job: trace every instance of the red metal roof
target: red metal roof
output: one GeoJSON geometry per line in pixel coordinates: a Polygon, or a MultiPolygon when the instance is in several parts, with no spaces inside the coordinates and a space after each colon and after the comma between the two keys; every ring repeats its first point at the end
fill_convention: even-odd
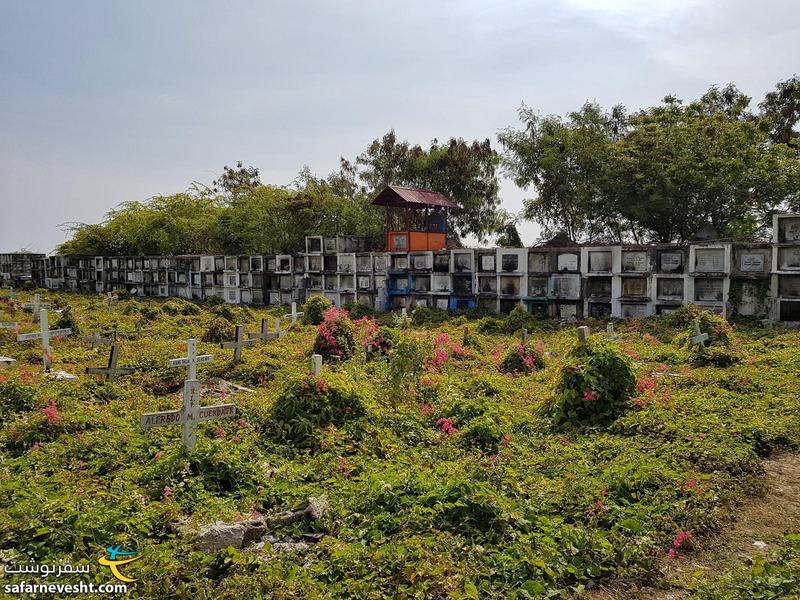
{"type": "Polygon", "coordinates": [[[395,207],[420,208],[427,206],[436,206],[450,208],[458,208],[457,204],[442,194],[429,190],[403,186],[391,185],[384,188],[372,202],[375,205],[395,207]]]}

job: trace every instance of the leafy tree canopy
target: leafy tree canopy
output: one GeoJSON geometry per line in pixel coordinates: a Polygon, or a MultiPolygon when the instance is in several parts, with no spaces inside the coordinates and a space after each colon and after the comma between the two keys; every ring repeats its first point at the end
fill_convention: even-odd
{"type": "Polygon", "coordinates": [[[596,104],[587,104],[564,119],[555,116],[541,117],[524,105],[519,113],[524,128],[503,130],[498,137],[506,149],[505,166],[518,185],[536,190],[537,196],[525,202],[525,217],[541,224],[545,237],[564,230],[571,239],[668,242],[689,240],[704,223],[711,223],[717,231],[729,236],[752,236],[775,209],[797,207],[800,187],[800,159],[795,149],[777,141],[775,118],[766,113],[754,114],[747,110],[751,100],[732,85],[721,88],[713,87],[697,101],[686,104],[670,95],[659,105],[628,116],[621,105],[606,113],[596,104]]]}

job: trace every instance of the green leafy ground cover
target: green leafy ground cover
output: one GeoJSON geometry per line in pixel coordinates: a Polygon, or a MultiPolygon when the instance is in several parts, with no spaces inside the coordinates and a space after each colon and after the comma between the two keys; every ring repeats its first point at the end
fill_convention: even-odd
{"type": "MultiPolygon", "coordinates": [[[[722,368],[714,356],[702,360],[684,343],[689,329],[679,320],[643,320],[617,324],[618,349],[635,374],[635,394],[622,408],[577,426],[569,419],[555,418],[563,367],[576,379],[575,331],[521,315],[479,320],[465,316],[355,321],[355,356],[325,364],[320,380],[309,374],[309,356],[320,335],[319,326],[301,324],[282,338],[245,350],[241,364],[231,364],[232,354],[203,339],[232,338],[235,323],[256,332],[262,318],[284,310],[205,307],[178,300],[121,300],[110,312],[99,297],[46,293],[46,300],[68,307],[81,334],[119,329],[122,366],[136,367],[137,373],[109,384],[82,374],[86,366],[104,366],[108,349],[93,350],[74,337],[53,342],[54,367],[80,375],[78,382],[57,382],[41,376],[41,348],[34,342],[15,342],[13,331],[0,331],[0,352],[20,362],[0,375],[0,553],[2,561],[66,561],[90,565],[98,583],[110,580],[96,562],[110,544],[140,551],[142,558],[128,567],[133,598],[570,598],[612,580],[657,585],[661,564],[695,553],[709,537],[729,527],[738,503],[762,489],[762,460],[777,448],[800,447],[800,333],[734,326],[714,351],[725,355],[722,368]],[[234,396],[238,418],[200,424],[197,447],[190,454],[181,449],[179,427],[140,430],[139,414],[179,407],[183,369],[169,369],[168,359],[185,355],[185,339],[198,338],[198,352],[215,353],[215,361],[199,368],[200,379],[218,376],[256,390],[234,396]],[[324,494],[331,508],[320,522],[299,522],[270,533],[278,540],[296,540],[306,532],[324,533],[322,540],[298,552],[281,552],[271,545],[203,553],[172,524],[234,521],[296,508],[324,494]],[[528,328],[534,368],[501,373],[501,362],[519,347],[518,327],[528,328]]],[[[795,538],[789,538],[783,555],[760,567],[759,578],[723,573],[703,586],[701,598],[757,597],[780,576],[783,593],[799,593],[795,538]]],[[[23,332],[36,330],[30,315],[9,302],[0,305],[0,319],[21,321],[23,332]]],[[[577,379],[591,382],[609,356],[603,356],[577,379]]],[[[629,388],[627,377],[614,371],[613,389],[629,388]]],[[[590,403],[603,393],[600,383],[581,397],[590,403]]],[[[597,348],[609,346],[595,333],[597,348]]]]}

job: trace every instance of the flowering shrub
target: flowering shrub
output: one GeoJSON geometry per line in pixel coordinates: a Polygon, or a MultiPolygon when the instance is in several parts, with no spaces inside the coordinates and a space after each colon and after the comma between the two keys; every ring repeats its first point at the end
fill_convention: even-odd
{"type": "Polygon", "coordinates": [[[365,347],[368,358],[373,360],[388,355],[394,345],[394,337],[397,335],[395,330],[386,326],[381,326],[369,336],[365,342],[365,347]]]}
{"type": "Polygon", "coordinates": [[[608,423],[624,413],[631,405],[631,399],[636,389],[637,382],[630,359],[614,346],[604,342],[595,342],[577,346],[570,355],[570,361],[561,370],[555,396],[547,406],[555,424],[571,424],[575,425],[608,423]]]}
{"type": "Polygon", "coordinates": [[[319,325],[323,322],[325,314],[332,308],[333,304],[327,297],[316,295],[308,299],[303,307],[303,313],[302,321],[304,324],[319,325]]]}
{"type": "Polygon", "coordinates": [[[329,374],[325,380],[310,374],[290,381],[285,387],[272,407],[271,414],[277,437],[298,442],[303,442],[313,435],[315,430],[332,424],[337,426],[361,417],[366,413],[361,394],[347,380],[336,374],[329,374]]]}
{"type": "Polygon", "coordinates": [[[501,361],[498,369],[503,373],[516,375],[527,374],[544,367],[543,352],[543,346],[540,341],[534,348],[524,343],[520,342],[506,352],[501,361]]]}
{"type": "Polygon", "coordinates": [[[343,360],[352,357],[356,351],[355,328],[346,311],[334,307],[327,311],[318,327],[318,332],[312,352],[322,355],[325,360],[335,356],[343,360]]]}

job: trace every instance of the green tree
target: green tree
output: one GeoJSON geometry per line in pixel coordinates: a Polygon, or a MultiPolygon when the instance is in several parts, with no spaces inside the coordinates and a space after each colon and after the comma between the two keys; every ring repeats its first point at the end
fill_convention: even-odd
{"type": "Polygon", "coordinates": [[[767,214],[786,201],[796,181],[796,168],[784,146],[768,144],[769,132],[763,121],[745,110],[750,101],[731,85],[721,90],[713,88],[697,101],[684,106],[679,99],[667,96],[661,105],[648,109],[631,118],[631,130],[614,145],[610,169],[612,186],[607,192],[616,199],[615,205],[624,219],[637,224],[646,233],[646,237],[659,242],[682,241],[692,238],[702,224],[710,222],[719,233],[730,236],[746,236],[754,233],[767,214]]]}
{"type": "Polygon", "coordinates": [[[248,193],[261,185],[258,167],[244,167],[242,161],[238,161],[236,167],[232,168],[226,165],[223,169],[223,173],[218,179],[213,182],[213,192],[231,198],[235,198],[244,194],[248,193]]]}
{"type": "Polygon", "coordinates": [[[613,142],[626,131],[627,123],[624,108],[620,106],[605,114],[597,104],[586,103],[580,110],[570,114],[566,120],[553,116],[542,117],[524,104],[518,112],[523,129],[506,128],[497,137],[505,148],[504,165],[516,184],[524,189],[534,188],[536,197],[524,201],[524,217],[541,224],[544,237],[549,237],[562,230],[573,240],[593,239],[607,234],[609,229],[615,230],[616,237],[622,237],[624,224],[614,220],[612,206],[606,195],[609,159],[613,142]]]}
{"type": "Polygon", "coordinates": [[[790,79],[778,83],[775,90],[768,93],[759,106],[771,126],[770,136],[773,142],[783,144],[788,144],[794,140],[795,148],[800,152],[800,144],[797,143],[800,138],[800,132],[796,131],[795,126],[800,120],[800,78],[796,75],[790,79]]]}

